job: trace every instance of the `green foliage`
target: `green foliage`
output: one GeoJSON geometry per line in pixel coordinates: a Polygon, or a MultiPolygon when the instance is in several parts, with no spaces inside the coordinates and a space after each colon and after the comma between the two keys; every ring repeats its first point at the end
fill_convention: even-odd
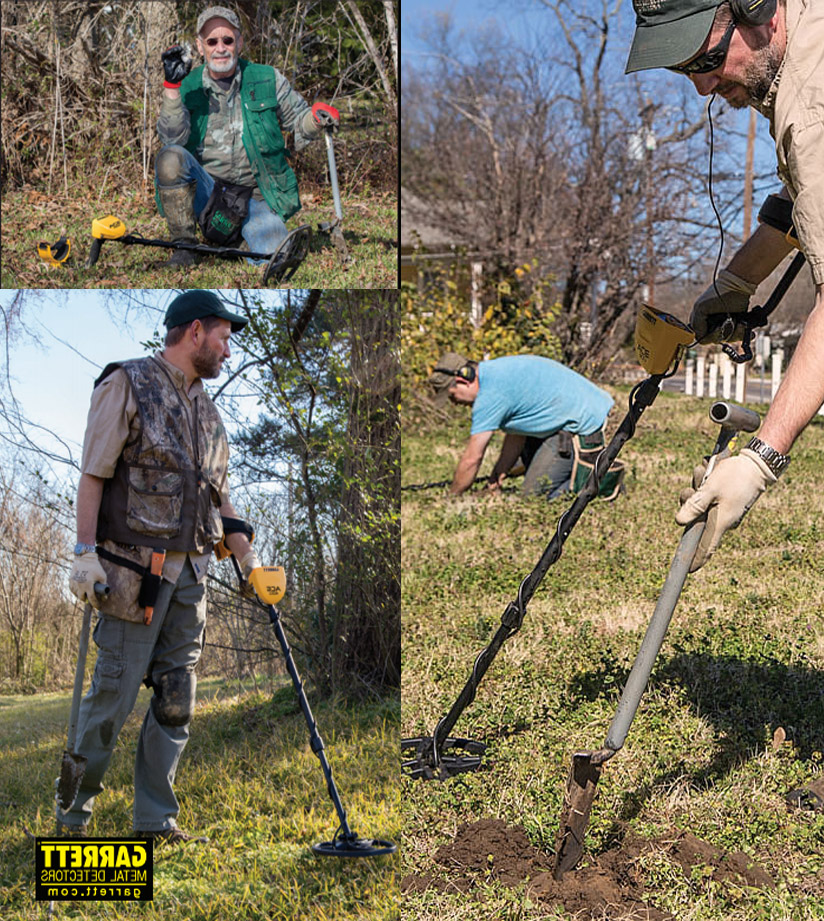
{"type": "Polygon", "coordinates": [[[421,291],[407,284],[402,287],[402,348],[404,359],[404,383],[413,390],[423,384],[439,356],[450,350],[477,360],[516,354],[531,354],[558,359],[562,356],[560,343],[552,327],[561,307],[556,303],[547,303],[546,294],[552,280],[548,278],[534,284],[531,277],[535,266],[526,264],[516,268],[512,275],[499,280],[489,299],[480,326],[475,328],[471,322],[466,285],[446,268],[434,267],[427,272],[425,289],[421,291]]]}

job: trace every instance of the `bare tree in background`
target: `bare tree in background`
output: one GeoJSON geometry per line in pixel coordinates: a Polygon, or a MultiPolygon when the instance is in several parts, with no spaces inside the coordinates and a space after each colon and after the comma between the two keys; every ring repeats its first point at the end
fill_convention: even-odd
{"type": "MultiPolygon", "coordinates": [[[[543,0],[548,22],[527,47],[491,30],[475,36],[465,50],[455,38],[446,15],[428,33],[433,53],[404,76],[404,98],[411,116],[402,133],[402,183],[427,203],[431,223],[499,265],[503,275],[524,263],[537,262],[536,281],[554,274],[561,311],[554,325],[567,363],[588,370],[605,365],[625,339],[642,298],[654,295],[654,285],[702,260],[718,239],[705,204],[706,114],[690,85],[673,77],[667,86],[669,95],[651,101],[643,92],[646,83],[622,75],[626,46],[610,41],[618,32],[619,3],[602,0],[543,0]]],[[[716,159],[716,199],[727,210],[732,190],[716,159]]],[[[717,158],[725,138],[716,137],[717,158]]]]}

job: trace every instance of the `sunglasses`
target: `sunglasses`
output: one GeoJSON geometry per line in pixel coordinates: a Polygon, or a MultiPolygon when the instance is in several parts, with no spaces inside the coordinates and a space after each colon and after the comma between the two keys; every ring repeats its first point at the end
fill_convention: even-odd
{"type": "Polygon", "coordinates": [[[225,46],[229,47],[233,45],[235,40],[234,37],[228,36],[230,37],[214,38],[210,38],[206,40],[206,45],[213,47],[217,46],[219,42],[222,42],[225,46]]]}
{"type": "Polygon", "coordinates": [[[682,74],[701,74],[708,73],[722,66],[727,55],[732,36],[737,24],[735,20],[731,20],[719,42],[704,53],[685,63],[668,67],[668,70],[682,74]]]}

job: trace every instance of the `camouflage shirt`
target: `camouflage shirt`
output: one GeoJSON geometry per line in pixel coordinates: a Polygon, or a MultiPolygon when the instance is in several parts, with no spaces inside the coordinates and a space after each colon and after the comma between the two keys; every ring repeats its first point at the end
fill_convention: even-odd
{"type": "MultiPolygon", "coordinates": [[[[240,96],[241,70],[238,66],[232,78],[216,81],[203,68],[203,87],[209,96],[209,117],[207,131],[202,145],[196,154],[199,161],[210,175],[238,184],[256,186],[256,182],[247,153],[242,142],[243,116],[240,96]]],[[[295,149],[299,151],[322,133],[320,127],[307,128],[303,118],[310,109],[309,105],[274,68],[278,103],[276,114],[282,131],[293,131],[295,140],[295,149]]],[[[177,144],[185,147],[190,133],[190,112],[183,104],[181,95],[171,98],[164,94],[158,124],[158,134],[163,145],[177,144]]],[[[252,195],[258,200],[264,199],[258,188],[252,195]]]]}

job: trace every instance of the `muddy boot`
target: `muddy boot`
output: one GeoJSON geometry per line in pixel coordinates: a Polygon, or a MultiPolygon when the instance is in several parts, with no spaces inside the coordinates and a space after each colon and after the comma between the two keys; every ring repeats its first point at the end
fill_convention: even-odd
{"type": "MultiPolygon", "coordinates": [[[[192,182],[186,185],[170,188],[159,187],[159,195],[172,241],[177,242],[197,243],[197,225],[194,212],[194,200],[196,189],[196,183],[192,182]]],[[[191,266],[199,262],[199,254],[185,250],[175,250],[170,258],[162,266],[175,268],[191,266]]]]}

